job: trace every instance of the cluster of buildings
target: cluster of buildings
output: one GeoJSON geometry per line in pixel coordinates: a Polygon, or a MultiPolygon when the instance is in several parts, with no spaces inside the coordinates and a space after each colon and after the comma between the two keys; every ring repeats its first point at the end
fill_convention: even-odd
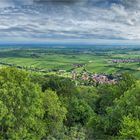
{"type": "Polygon", "coordinates": [[[96,75],[92,75],[94,76],[92,77],[95,82],[101,84],[114,84],[118,81],[113,77],[108,76],[110,75],[100,74],[94,74],[96,75]]]}
{"type": "Polygon", "coordinates": [[[72,79],[75,80],[82,80],[83,82],[86,81],[91,81],[96,83],[97,84],[115,84],[117,82],[117,78],[112,76],[113,75],[101,74],[89,74],[88,72],[84,72],[79,74],[75,72],[72,72],[72,79]]]}
{"type": "Polygon", "coordinates": [[[110,61],[113,63],[133,63],[137,62],[140,63],[140,59],[114,59],[110,61]]]}
{"type": "Polygon", "coordinates": [[[80,64],[76,63],[78,64],[72,64],[73,67],[76,68],[84,67],[86,65],[84,64],[80,64]]]}

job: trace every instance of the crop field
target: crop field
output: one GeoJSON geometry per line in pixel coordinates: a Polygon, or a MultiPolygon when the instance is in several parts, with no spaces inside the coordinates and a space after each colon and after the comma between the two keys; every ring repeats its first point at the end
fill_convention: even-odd
{"type": "Polygon", "coordinates": [[[137,46],[122,47],[118,46],[114,47],[94,47],[89,46],[81,47],[56,47],[58,46],[52,47],[29,47],[31,48],[17,46],[16,47],[12,47],[0,48],[0,58],[1,66],[3,66],[3,62],[5,64],[11,64],[17,66],[22,66],[32,68],[36,68],[52,72],[54,71],[65,70],[66,72],[70,72],[74,70],[79,72],[85,69],[90,72],[93,73],[100,73],[113,74],[117,73],[128,72],[132,74],[138,78],[140,78],[140,64],[139,62],[127,63],[112,63],[111,60],[114,59],[139,59],[140,57],[140,48],[137,46]],[[73,64],[84,64],[84,66],[80,67],[74,67],[73,64]]]}

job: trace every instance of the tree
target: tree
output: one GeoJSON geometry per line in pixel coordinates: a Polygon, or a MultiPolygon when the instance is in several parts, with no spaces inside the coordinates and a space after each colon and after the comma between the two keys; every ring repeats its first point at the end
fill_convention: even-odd
{"type": "Polygon", "coordinates": [[[108,107],[107,110],[107,114],[105,118],[107,118],[103,121],[105,122],[105,120],[109,122],[107,127],[106,128],[106,133],[108,133],[112,135],[118,135],[121,128],[121,124],[124,117],[124,116],[128,116],[130,113],[132,116],[132,118],[139,119],[140,119],[140,92],[139,94],[140,88],[140,81],[136,82],[136,84],[132,86],[132,88],[125,92],[124,95],[122,95],[118,100],[117,98],[114,102],[114,105],[112,107],[108,107]]]}
{"type": "Polygon", "coordinates": [[[97,89],[94,87],[84,86],[80,86],[76,89],[78,89],[78,91],[80,99],[83,99],[95,112],[96,105],[95,104],[98,98],[99,98],[99,94],[97,93],[97,89]]]}
{"type": "Polygon", "coordinates": [[[117,84],[118,86],[121,90],[120,89],[120,94],[122,94],[129,89],[131,89],[131,87],[135,84],[136,80],[134,76],[126,72],[127,73],[122,73],[121,78],[117,84]]]}
{"type": "Polygon", "coordinates": [[[105,85],[107,84],[98,86],[98,93],[97,91],[98,95],[98,98],[96,99],[95,106],[96,106],[95,109],[96,113],[102,115],[106,114],[106,108],[113,105],[113,101],[117,98],[120,97],[120,93],[118,92],[120,92],[120,88],[116,85],[105,85]]]}
{"type": "Polygon", "coordinates": [[[46,123],[46,136],[59,137],[60,134],[58,133],[62,132],[62,131],[64,127],[63,123],[66,119],[66,117],[67,109],[64,107],[59,99],[59,98],[56,93],[56,92],[49,90],[47,91],[45,91],[45,96],[44,101],[45,111],[44,120],[46,123]]]}
{"type": "Polygon", "coordinates": [[[106,114],[106,110],[108,106],[109,107],[113,106],[114,102],[114,100],[119,99],[121,95],[122,97],[123,95],[127,90],[131,89],[133,85],[134,85],[136,81],[134,77],[131,75],[127,73],[123,73],[120,79],[117,83],[117,84],[112,85],[108,85],[106,84],[100,85],[97,87],[98,91],[98,95],[99,95],[97,100],[95,104],[96,104],[96,111],[97,113],[102,115],[106,114]]]}
{"type": "Polygon", "coordinates": [[[120,134],[123,139],[139,139],[140,137],[140,119],[132,117],[132,115],[127,115],[129,116],[124,116],[122,122],[121,127],[120,134]]]}
{"type": "MultiPolygon", "coordinates": [[[[140,101],[139,103],[140,97],[140,93],[139,95],[140,87],[140,81],[135,83],[135,81],[133,81],[130,85],[129,81],[126,80],[126,84],[122,79],[121,83],[119,83],[116,85],[104,85],[100,87],[101,86],[98,87],[99,97],[97,100],[96,105],[96,111],[97,115],[96,115],[91,119],[90,120],[89,125],[89,129],[92,133],[88,134],[91,135],[90,138],[95,137],[98,139],[106,138],[107,136],[107,139],[112,139],[112,137],[115,137],[117,139],[121,139],[120,134],[126,135],[122,132],[126,131],[126,121],[122,121],[124,120],[124,117],[126,117],[130,114],[132,115],[131,122],[133,118],[135,120],[140,120],[140,101]],[[119,85],[125,85],[124,87],[119,85]]],[[[135,132],[134,134],[130,136],[135,136],[135,132]]]]}
{"type": "Polygon", "coordinates": [[[65,107],[69,110],[68,108],[69,108],[73,97],[78,96],[78,92],[76,87],[74,83],[75,82],[70,81],[72,80],[68,78],[53,76],[49,76],[51,77],[48,77],[46,81],[42,86],[43,93],[46,90],[51,89],[51,90],[56,92],[60,100],[65,107]]]}
{"type": "Polygon", "coordinates": [[[48,80],[45,81],[47,82],[42,85],[42,90],[44,91],[48,89],[53,89],[51,90],[56,91],[56,93],[60,96],[67,97],[69,98],[75,95],[76,91],[76,88],[74,82],[70,81],[72,80],[68,78],[59,77],[55,76],[48,77],[48,80]]]}
{"type": "Polygon", "coordinates": [[[13,140],[24,139],[41,139],[41,137],[45,135],[45,132],[43,120],[44,113],[43,102],[43,94],[40,89],[38,85],[31,83],[30,80],[29,76],[26,72],[12,68],[2,68],[4,69],[0,69],[0,139],[9,139],[13,140]]]}
{"type": "Polygon", "coordinates": [[[80,125],[81,126],[77,125],[73,127],[68,128],[70,129],[68,131],[67,129],[67,134],[66,139],[69,140],[78,140],[76,139],[81,140],[85,140],[86,138],[86,132],[85,128],[84,128],[80,125]]]}
{"type": "Polygon", "coordinates": [[[74,126],[76,124],[86,125],[91,117],[93,117],[91,116],[95,114],[94,113],[92,109],[84,100],[76,98],[73,98],[71,101],[71,103],[68,109],[67,120],[67,125],[70,126],[74,126]]]}

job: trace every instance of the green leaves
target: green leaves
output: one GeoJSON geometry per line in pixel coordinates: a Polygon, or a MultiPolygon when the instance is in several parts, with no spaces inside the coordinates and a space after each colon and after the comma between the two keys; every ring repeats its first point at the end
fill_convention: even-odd
{"type": "Polygon", "coordinates": [[[0,103],[1,111],[0,111],[2,115],[1,114],[0,124],[3,129],[3,131],[0,130],[1,135],[1,139],[7,139],[5,138],[12,139],[33,139],[36,135],[39,139],[40,138],[45,134],[43,129],[44,127],[44,123],[42,120],[44,112],[43,103],[43,94],[40,89],[39,86],[34,84],[30,82],[30,79],[27,73],[23,71],[20,71],[16,69],[12,68],[5,68],[0,70],[0,79],[1,77],[0,84],[0,98],[1,102],[0,103]]]}
{"type": "Polygon", "coordinates": [[[123,137],[121,138],[130,139],[137,139],[138,140],[140,137],[140,119],[132,117],[132,115],[128,115],[130,116],[124,116],[122,122],[121,126],[120,135],[123,137]]]}
{"type": "Polygon", "coordinates": [[[139,103],[140,99],[140,82],[138,82],[132,87],[133,88],[129,90],[124,93],[124,95],[123,95],[118,99],[114,100],[114,105],[110,107],[109,106],[106,110],[107,112],[106,116],[106,120],[110,120],[110,124],[108,128],[108,131],[107,132],[111,134],[115,134],[118,135],[121,128],[123,118],[129,115],[130,114],[131,114],[133,118],[140,119],[140,101],[139,103]]]}
{"type": "Polygon", "coordinates": [[[45,108],[45,112],[44,119],[46,123],[47,136],[49,135],[56,136],[56,134],[60,131],[62,131],[63,126],[63,122],[66,118],[67,109],[63,106],[57,95],[54,91],[49,90],[45,92],[44,103],[45,108]]]}
{"type": "Polygon", "coordinates": [[[138,139],[140,135],[140,81],[136,81],[132,79],[129,75],[124,75],[119,83],[115,85],[104,85],[96,87],[79,87],[77,88],[71,80],[67,78],[53,77],[50,76],[49,78],[43,77],[38,81],[39,76],[33,83],[33,79],[31,80],[30,76],[27,72],[13,68],[5,68],[0,70],[0,139],[7,139],[16,140],[23,139],[27,140],[56,139],[66,139],[70,140],[83,139],[111,139],[115,138],[130,139],[138,139]],[[38,83],[42,86],[42,90],[37,83],[38,83]]]}
{"type": "Polygon", "coordinates": [[[67,117],[67,121],[68,125],[72,126],[76,124],[86,125],[90,119],[94,114],[93,110],[92,109],[84,100],[76,98],[72,98],[70,106],[68,112],[67,117]]]}

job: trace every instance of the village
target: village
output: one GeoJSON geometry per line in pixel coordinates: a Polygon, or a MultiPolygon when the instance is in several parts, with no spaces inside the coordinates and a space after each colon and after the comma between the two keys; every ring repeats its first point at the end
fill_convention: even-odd
{"type": "Polygon", "coordinates": [[[99,73],[92,73],[87,71],[85,67],[87,65],[85,64],[72,64],[72,70],[69,71],[69,72],[66,70],[47,70],[36,68],[29,67],[25,67],[17,65],[16,65],[9,63],[0,62],[1,65],[12,67],[17,67],[15,68],[27,70],[33,72],[42,73],[47,74],[54,73],[59,76],[63,77],[67,77],[70,78],[77,83],[81,85],[91,85],[108,84],[115,84],[117,82],[118,78],[118,76],[115,76],[111,74],[99,73]],[[76,70],[79,68],[83,69],[79,72],[76,70]]]}
{"type": "Polygon", "coordinates": [[[94,73],[94,74],[90,72],[87,71],[85,67],[87,65],[85,64],[73,64],[73,65],[75,69],[81,67],[84,69],[80,72],[79,73],[74,70],[72,72],[72,77],[71,77],[74,81],[77,80],[75,81],[80,81],[82,84],[86,82],[86,83],[88,82],[90,84],[95,84],[93,85],[102,84],[114,84],[116,83],[118,78],[117,77],[110,74],[100,73],[96,74],[98,73],[94,73]]]}
{"type": "Polygon", "coordinates": [[[110,74],[110,75],[102,73],[98,74],[93,74],[85,71],[80,73],[78,73],[74,71],[72,73],[72,80],[76,81],[80,81],[81,84],[87,83],[91,85],[94,84],[92,85],[105,84],[114,84],[116,83],[118,78],[116,77],[118,76],[114,76],[110,74]]]}
{"type": "Polygon", "coordinates": [[[130,59],[113,59],[112,58],[111,63],[140,63],[140,59],[132,59],[128,58],[130,59]]]}

